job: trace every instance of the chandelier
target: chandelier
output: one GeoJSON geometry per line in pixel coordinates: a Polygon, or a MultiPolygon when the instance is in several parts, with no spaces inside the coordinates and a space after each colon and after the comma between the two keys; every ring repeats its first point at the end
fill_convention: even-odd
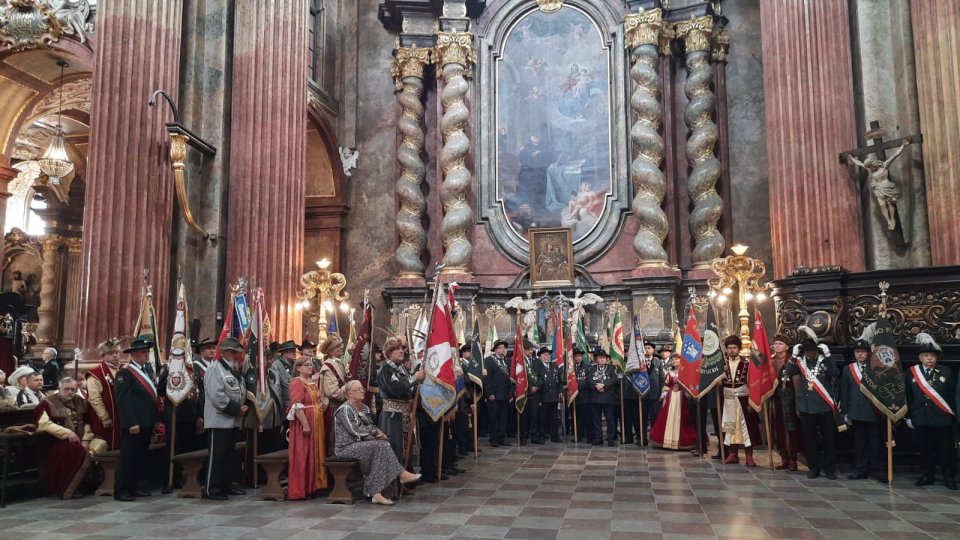
{"type": "Polygon", "coordinates": [[[56,186],[60,185],[61,179],[72,172],[74,167],[67,154],[64,141],[61,119],[63,100],[63,86],[64,70],[68,65],[65,61],[61,60],[56,63],[61,68],[59,93],[58,120],[54,135],[47,150],[39,162],[40,169],[49,179],[51,185],[56,186]]]}

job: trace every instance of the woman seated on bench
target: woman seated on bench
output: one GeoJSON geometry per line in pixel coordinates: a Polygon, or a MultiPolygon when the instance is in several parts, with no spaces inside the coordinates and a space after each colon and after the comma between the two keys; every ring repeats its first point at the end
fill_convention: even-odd
{"type": "Polygon", "coordinates": [[[371,497],[373,504],[393,505],[393,501],[383,496],[382,491],[399,477],[401,483],[413,483],[421,477],[404,470],[393,451],[384,433],[374,426],[369,407],[363,403],[365,391],[361,383],[355,379],[345,385],[346,402],[336,410],[334,417],[335,456],[355,459],[360,462],[364,483],[364,494],[371,497]]]}

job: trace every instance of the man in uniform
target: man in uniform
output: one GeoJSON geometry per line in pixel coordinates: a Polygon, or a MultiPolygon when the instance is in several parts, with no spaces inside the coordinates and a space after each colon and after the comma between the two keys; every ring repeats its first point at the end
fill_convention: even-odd
{"type": "Polygon", "coordinates": [[[835,480],[836,457],[835,452],[836,426],[834,419],[835,398],[832,394],[834,382],[839,375],[839,369],[829,355],[829,351],[824,344],[821,349],[812,337],[804,339],[798,347],[803,357],[796,358],[794,363],[788,365],[786,373],[792,379],[796,394],[797,411],[804,436],[804,448],[809,469],[808,478],[815,479],[823,472],[828,479],[835,480]]]}
{"type": "Polygon", "coordinates": [[[139,491],[138,484],[147,467],[146,461],[149,445],[158,416],[159,400],[157,389],[152,373],[148,366],[150,352],[155,346],[151,340],[142,337],[137,339],[123,352],[130,355],[130,361],[125,368],[118,370],[116,377],[116,388],[118,409],[120,414],[121,444],[114,489],[114,498],[119,501],[130,502],[136,497],[146,497],[147,493],[139,491]]]}
{"type": "Polygon", "coordinates": [[[591,386],[588,379],[589,373],[589,366],[584,360],[585,352],[580,349],[575,348],[573,352],[574,368],[578,384],[578,394],[574,401],[577,417],[577,441],[584,442],[596,440],[593,430],[592,409],[592,395],[591,386]]]}
{"type": "Polygon", "coordinates": [[[532,437],[533,444],[542,444],[545,434],[540,430],[539,419],[539,414],[541,399],[541,380],[543,375],[539,361],[533,357],[534,345],[526,339],[523,342],[523,353],[528,386],[527,393],[527,399],[523,411],[520,416],[520,444],[525,446],[532,437]]]}
{"type": "Polygon", "coordinates": [[[753,457],[753,446],[760,443],[759,418],[749,405],[748,368],[749,360],[741,356],[742,341],[739,336],[731,335],[724,340],[725,354],[725,378],[722,384],[723,398],[722,422],[724,438],[723,442],[727,449],[726,464],[739,464],[738,446],[744,446],[745,462],[748,467],[756,467],[753,457]]]}
{"type": "Polygon", "coordinates": [[[792,361],[790,353],[790,343],[788,337],[778,333],[773,340],[773,351],[771,360],[778,378],[779,382],[770,402],[770,408],[772,412],[772,427],[773,435],[781,460],[775,469],[780,470],[788,469],[792,471],[797,471],[797,454],[800,440],[799,433],[799,420],[796,414],[795,397],[795,389],[791,378],[786,375],[786,368],[792,361]]]}
{"type": "Polygon", "coordinates": [[[260,436],[259,453],[264,454],[287,448],[287,442],[284,436],[289,424],[286,418],[290,402],[289,387],[292,376],[291,372],[297,353],[297,347],[294,341],[290,340],[280,344],[271,344],[276,349],[275,354],[267,370],[267,385],[273,405],[271,410],[262,421],[262,429],[260,436]]]}
{"type": "Polygon", "coordinates": [[[907,426],[918,431],[919,437],[922,472],[921,477],[915,482],[916,486],[932,485],[935,481],[935,468],[938,463],[943,474],[945,486],[951,490],[957,490],[955,442],[954,435],[955,412],[948,401],[955,391],[952,371],[946,366],[938,364],[941,348],[928,334],[922,333],[917,336],[920,343],[919,356],[920,363],[910,368],[906,378],[906,389],[909,414],[907,426]]]}
{"type": "Polygon", "coordinates": [[[248,406],[244,403],[246,392],[245,383],[240,371],[243,362],[244,350],[241,344],[233,337],[225,337],[218,347],[221,353],[221,358],[209,367],[204,377],[205,396],[204,413],[204,422],[208,435],[209,454],[207,466],[207,476],[203,497],[216,500],[226,500],[229,495],[244,495],[245,491],[231,488],[230,472],[236,469],[231,466],[232,459],[239,433],[237,431],[248,411],[248,406]]]}
{"type": "Polygon", "coordinates": [[[421,370],[412,375],[404,365],[405,354],[404,345],[398,338],[390,337],[384,342],[383,347],[386,358],[378,372],[377,383],[383,402],[383,409],[380,413],[378,427],[387,437],[393,450],[399,461],[403,463],[408,430],[412,428],[411,421],[411,406],[417,386],[425,377],[425,372],[421,370]]]}
{"type": "Polygon", "coordinates": [[[486,373],[484,380],[484,392],[487,406],[489,438],[490,446],[495,447],[505,444],[505,439],[509,413],[509,405],[512,400],[512,386],[509,374],[509,366],[506,359],[507,341],[500,340],[495,343],[493,349],[493,354],[484,359],[484,369],[486,373]]]}
{"type": "Polygon", "coordinates": [[[887,483],[884,466],[883,452],[882,417],[864,393],[860,391],[864,369],[869,369],[869,358],[871,346],[866,340],[857,340],[853,350],[855,361],[844,368],[841,373],[841,399],[845,416],[844,420],[850,426],[854,438],[855,460],[855,472],[847,477],[852,480],[865,479],[872,475],[883,483],[887,483]]]}
{"type": "Polygon", "coordinates": [[[88,397],[88,403],[93,413],[90,418],[91,427],[96,436],[106,441],[109,450],[117,450],[120,446],[120,430],[114,425],[119,419],[119,412],[117,408],[115,387],[116,373],[121,366],[120,359],[121,349],[119,339],[109,339],[99,344],[98,349],[101,359],[100,363],[85,374],[88,397]]]}
{"type": "Polygon", "coordinates": [[[663,383],[665,368],[663,360],[655,355],[656,347],[651,341],[645,341],[644,346],[644,356],[639,360],[645,364],[650,382],[650,389],[642,399],[643,403],[643,418],[641,418],[641,428],[644,434],[644,444],[649,441],[649,432],[659,413],[661,403],[660,399],[663,383]]]}
{"type": "Polygon", "coordinates": [[[620,404],[619,393],[619,384],[616,369],[608,364],[609,354],[599,348],[594,353],[595,364],[590,367],[588,380],[592,390],[593,422],[593,432],[594,438],[591,444],[600,445],[604,442],[602,438],[603,433],[602,420],[606,418],[606,438],[608,446],[613,447],[618,438],[617,427],[617,416],[616,412],[620,404]]]}
{"type": "Polygon", "coordinates": [[[551,442],[561,442],[558,430],[558,409],[560,401],[560,392],[566,379],[564,375],[561,379],[562,371],[555,361],[551,361],[552,350],[543,346],[538,353],[539,359],[537,369],[539,373],[539,383],[540,407],[538,413],[538,432],[542,440],[549,436],[551,442]]]}

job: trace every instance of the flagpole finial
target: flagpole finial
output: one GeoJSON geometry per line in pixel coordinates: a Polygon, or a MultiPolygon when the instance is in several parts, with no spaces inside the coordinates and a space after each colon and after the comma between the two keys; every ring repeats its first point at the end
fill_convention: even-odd
{"type": "Polygon", "coordinates": [[[146,286],[149,276],[149,269],[145,267],[142,271],[142,282],[144,286],[146,286]]]}

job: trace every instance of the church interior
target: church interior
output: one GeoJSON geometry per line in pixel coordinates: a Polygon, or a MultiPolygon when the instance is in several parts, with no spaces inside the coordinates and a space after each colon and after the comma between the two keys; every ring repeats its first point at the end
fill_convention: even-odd
{"type": "MultiPolygon", "coordinates": [[[[63,374],[79,379],[100,364],[105,339],[131,346],[147,327],[159,356],[172,355],[179,337],[219,341],[252,316],[261,349],[291,341],[316,346],[337,333],[356,359],[395,335],[423,353],[433,343],[420,328],[439,304],[447,305],[452,347],[475,344],[486,358],[503,339],[511,352],[527,339],[573,372],[573,346],[625,359],[631,348],[674,346],[685,360],[691,323],[705,362],[710,334],[715,349],[737,335],[746,356],[777,341],[799,345],[811,336],[844,370],[869,334],[874,359],[882,341],[896,356],[900,396],[905,374],[925,351],[920,334],[936,341],[940,369],[960,370],[960,234],[955,213],[960,196],[960,1],[931,0],[0,0],[0,222],[4,223],[0,280],[0,370],[8,377],[52,348],[63,374]]],[[[185,498],[139,499],[133,512],[95,495],[75,502],[10,494],[13,515],[0,515],[0,529],[52,538],[170,536],[172,523],[185,537],[452,538],[682,538],[957,537],[956,493],[914,485],[924,446],[901,418],[885,424],[885,484],[818,480],[776,469],[767,408],[757,470],[645,447],[594,447],[572,438],[561,399],[561,445],[520,446],[520,412],[505,444],[460,458],[461,475],[402,497],[393,508],[262,501],[256,496],[222,504],[185,498]]],[[[32,470],[3,430],[33,418],[0,409],[3,504],[7,504],[7,459],[32,470]]],[[[839,469],[853,460],[852,434],[837,433],[839,469]]],[[[947,407],[960,405],[954,373],[947,407]]],[[[470,428],[479,422],[476,402],[468,406],[470,428]]]]}

